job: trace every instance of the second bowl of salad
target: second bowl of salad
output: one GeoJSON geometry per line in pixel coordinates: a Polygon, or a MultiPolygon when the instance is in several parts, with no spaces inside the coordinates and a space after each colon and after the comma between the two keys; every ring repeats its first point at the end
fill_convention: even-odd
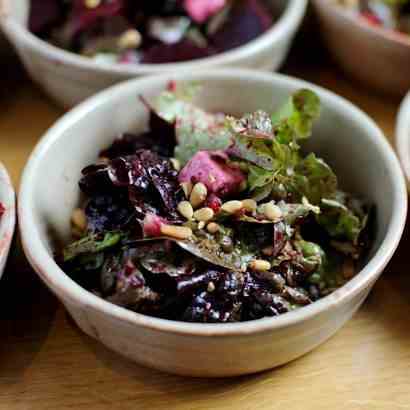
{"type": "Polygon", "coordinates": [[[0,25],[15,47],[29,73],[53,98],[66,107],[70,107],[110,85],[133,77],[179,70],[206,69],[218,66],[251,67],[257,69],[276,70],[284,60],[305,14],[308,0],[163,0],[151,2],[138,2],[126,0],[46,0],[0,0],[0,25]]]}
{"type": "Polygon", "coordinates": [[[57,294],[81,328],[104,344],[138,362],[175,373],[202,376],[238,375],[270,368],[296,358],[327,339],[348,320],[363,301],[398,244],[405,221],[407,197],[404,180],[397,161],[379,129],[367,116],[342,99],[311,84],[285,77],[236,70],[164,76],[125,83],[91,99],[59,121],[42,140],[29,161],[23,177],[19,209],[23,242],[28,258],[45,283],[57,294]],[[379,164],[380,174],[373,173],[371,163],[379,164]]]}

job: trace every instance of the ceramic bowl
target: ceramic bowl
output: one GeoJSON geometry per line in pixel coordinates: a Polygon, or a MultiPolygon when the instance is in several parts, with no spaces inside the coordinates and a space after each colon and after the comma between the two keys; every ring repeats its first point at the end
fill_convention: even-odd
{"type": "Polygon", "coordinates": [[[396,147],[402,166],[407,177],[408,182],[410,185],[410,91],[401,104],[398,115],[397,119],[396,134],[396,147]]]}
{"type": "Polygon", "coordinates": [[[14,233],[16,213],[15,210],[15,196],[13,187],[11,181],[4,165],[0,163],[0,203],[4,212],[0,218],[0,277],[2,276],[9,252],[14,233]]]}
{"type": "Polygon", "coordinates": [[[27,257],[41,278],[63,303],[81,329],[110,348],[138,363],[173,373],[198,376],[230,376],[256,372],[283,364],[308,352],[334,334],[354,313],[362,303],[396,249],[406,220],[407,198],[405,183],[398,161],[380,130],[368,116],[345,100],[317,86],[292,78],[247,70],[222,69],[193,73],[183,73],[138,79],[113,87],[85,102],[67,114],[48,131],[35,149],[24,171],[20,192],[19,213],[22,241],[27,257]],[[318,93],[323,103],[322,115],[306,148],[315,150],[334,166],[344,187],[368,198],[377,206],[377,228],[373,247],[360,273],[346,285],[318,302],[281,316],[242,323],[226,324],[194,324],[158,319],[139,314],[108,303],[77,285],[58,266],[52,258],[56,243],[70,241],[70,214],[79,203],[78,181],[83,167],[96,160],[98,152],[112,142],[115,136],[124,131],[141,131],[147,120],[147,112],[136,96],[143,95],[150,100],[165,89],[170,80],[199,82],[205,85],[194,102],[206,109],[240,114],[261,109],[271,111],[278,107],[294,90],[307,86],[318,93]]]}
{"type": "Polygon", "coordinates": [[[410,87],[410,77],[409,73],[410,61],[410,36],[400,35],[392,31],[371,25],[356,16],[348,10],[338,6],[329,0],[312,0],[317,14],[322,31],[322,38],[333,56],[346,73],[352,76],[365,85],[386,94],[397,95],[404,95],[410,87]]]}
{"type": "Polygon", "coordinates": [[[246,67],[257,69],[276,70],[283,62],[290,48],[293,38],[302,22],[307,6],[307,0],[269,0],[281,16],[271,29],[256,39],[243,46],[228,52],[202,59],[187,62],[167,64],[149,64],[129,65],[96,63],[90,59],[62,50],[51,45],[30,33],[27,29],[27,23],[30,0],[0,0],[1,14],[0,25],[15,47],[17,52],[30,75],[52,98],[65,107],[70,107],[101,90],[126,79],[152,74],[157,74],[167,72],[174,73],[182,69],[189,71],[196,69],[208,69],[219,66],[246,67]]]}

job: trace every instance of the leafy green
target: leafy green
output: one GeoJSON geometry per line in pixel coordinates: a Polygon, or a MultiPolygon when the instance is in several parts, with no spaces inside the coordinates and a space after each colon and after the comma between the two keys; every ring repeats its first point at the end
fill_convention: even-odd
{"type": "Polygon", "coordinates": [[[103,251],[118,244],[123,237],[123,233],[113,232],[106,232],[103,237],[100,235],[92,234],[81,239],[69,245],[65,248],[63,252],[63,257],[65,263],[81,255],[84,257],[84,255],[89,254],[98,253],[103,251]]]}
{"type": "Polygon", "coordinates": [[[277,206],[281,209],[283,217],[286,223],[291,226],[295,224],[298,219],[306,217],[309,213],[320,214],[320,208],[309,203],[309,202],[306,198],[302,198],[302,203],[288,203],[283,201],[278,202],[277,206]]]}
{"type": "Polygon", "coordinates": [[[194,86],[191,90],[189,87],[181,97],[181,93],[167,91],[162,93],[157,100],[156,105],[160,115],[168,121],[175,122],[178,145],[175,150],[175,156],[183,165],[189,161],[195,153],[201,150],[215,150],[226,149],[231,143],[231,134],[225,124],[225,116],[216,114],[209,113],[193,105],[191,101],[196,91],[194,86]]]}
{"type": "Polygon", "coordinates": [[[319,273],[323,272],[324,266],[326,262],[326,255],[322,248],[318,244],[301,239],[301,240],[294,241],[295,248],[301,252],[303,256],[302,260],[300,262],[305,269],[310,272],[314,271],[319,273]]]}
{"type": "Polygon", "coordinates": [[[337,191],[336,195],[331,199],[322,199],[321,207],[323,212],[317,216],[317,220],[320,225],[325,228],[329,235],[335,238],[349,240],[355,245],[357,245],[361,233],[367,223],[368,213],[364,204],[360,201],[352,199],[345,193],[341,191],[337,191]]]}
{"type": "Polygon", "coordinates": [[[305,89],[301,89],[292,95],[285,105],[272,115],[272,121],[275,132],[276,138],[280,143],[285,144],[295,143],[298,140],[306,139],[310,137],[314,120],[317,119],[320,113],[320,101],[317,95],[312,91],[305,89]]]}

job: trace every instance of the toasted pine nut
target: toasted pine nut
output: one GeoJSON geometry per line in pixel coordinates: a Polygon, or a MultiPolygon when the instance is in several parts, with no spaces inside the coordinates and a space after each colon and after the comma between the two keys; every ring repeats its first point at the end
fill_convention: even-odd
{"type": "Polygon", "coordinates": [[[241,201],[236,200],[232,200],[227,202],[222,205],[221,209],[226,212],[230,214],[233,214],[239,211],[243,208],[243,205],[241,201]]]}
{"type": "Polygon", "coordinates": [[[140,46],[142,41],[142,37],[140,32],[138,30],[134,29],[130,29],[126,31],[120,36],[120,37],[118,41],[118,46],[122,49],[127,49],[136,48],[140,46]]]}
{"type": "Polygon", "coordinates": [[[213,234],[217,233],[220,229],[220,227],[217,223],[213,222],[210,222],[207,226],[207,231],[212,234],[213,234]]]}
{"type": "Polygon", "coordinates": [[[184,192],[186,198],[189,199],[189,197],[191,193],[193,187],[191,182],[183,182],[180,184],[184,192]]]}
{"type": "Polygon", "coordinates": [[[272,202],[269,202],[263,205],[263,212],[267,219],[274,221],[278,221],[282,216],[282,212],[280,208],[272,202]]]}
{"type": "Polygon", "coordinates": [[[84,231],[87,227],[87,219],[85,213],[82,209],[78,208],[72,212],[71,219],[72,225],[80,231],[84,231]]]}
{"type": "Polygon", "coordinates": [[[206,223],[204,221],[200,221],[198,224],[198,229],[201,230],[204,228],[206,223]]]}
{"type": "Polygon", "coordinates": [[[200,206],[206,199],[208,192],[206,186],[202,183],[200,182],[195,184],[190,195],[190,201],[193,207],[196,208],[200,206]]]}
{"type": "Polygon", "coordinates": [[[215,291],[215,285],[212,281],[210,282],[209,282],[207,287],[207,291],[211,293],[211,292],[215,291]]]}
{"type": "Polygon", "coordinates": [[[207,222],[213,218],[214,216],[214,210],[208,207],[204,207],[195,211],[193,215],[196,220],[201,221],[207,222]]]}
{"type": "Polygon", "coordinates": [[[267,261],[259,259],[255,259],[250,262],[249,266],[252,270],[257,271],[267,271],[271,268],[271,264],[267,261]]]}
{"type": "Polygon", "coordinates": [[[245,199],[247,200],[242,200],[242,205],[244,209],[250,212],[252,212],[256,211],[257,208],[257,204],[255,200],[251,199],[245,199]]]}
{"type": "Polygon", "coordinates": [[[180,214],[187,219],[190,220],[192,219],[194,212],[194,211],[190,202],[186,201],[183,201],[179,203],[177,208],[180,214]]]}
{"type": "Polygon", "coordinates": [[[182,240],[190,238],[192,235],[192,231],[190,228],[181,226],[162,224],[160,230],[162,235],[169,236],[176,239],[182,240]]]}
{"type": "Polygon", "coordinates": [[[180,171],[181,167],[180,161],[179,160],[175,158],[171,158],[170,160],[171,164],[176,171],[180,171]]]}

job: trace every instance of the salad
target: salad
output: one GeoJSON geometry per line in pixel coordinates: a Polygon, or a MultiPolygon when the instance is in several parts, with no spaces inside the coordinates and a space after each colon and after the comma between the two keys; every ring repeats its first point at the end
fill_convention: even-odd
{"type": "Polygon", "coordinates": [[[272,13],[265,0],[166,0],[144,1],[120,0],[32,0],[29,18],[29,28],[31,32],[59,47],[94,59],[99,62],[118,63],[163,63],[178,62],[207,57],[230,50],[248,43],[268,30],[273,23],[272,13]]]}
{"type": "Polygon", "coordinates": [[[220,113],[208,113],[191,102],[199,85],[181,87],[172,82],[152,105],[141,98],[149,113],[148,129],[140,135],[126,133],[118,137],[111,146],[101,152],[98,161],[83,169],[79,186],[86,198],[84,205],[72,213],[74,241],[60,251],[56,257],[63,269],[78,283],[108,301],[136,312],[167,319],[195,322],[238,322],[279,315],[307,305],[331,293],[355,275],[357,265],[369,245],[369,203],[340,189],[337,176],[329,165],[314,153],[303,154],[301,148],[305,140],[310,137],[313,123],[320,114],[320,102],[315,93],[306,89],[298,90],[275,114],[259,111],[238,118],[220,113]]]}
{"type": "Polygon", "coordinates": [[[370,24],[383,27],[399,33],[410,35],[410,0],[336,0],[337,3],[354,11],[357,15],[366,20],[370,24]]]}

